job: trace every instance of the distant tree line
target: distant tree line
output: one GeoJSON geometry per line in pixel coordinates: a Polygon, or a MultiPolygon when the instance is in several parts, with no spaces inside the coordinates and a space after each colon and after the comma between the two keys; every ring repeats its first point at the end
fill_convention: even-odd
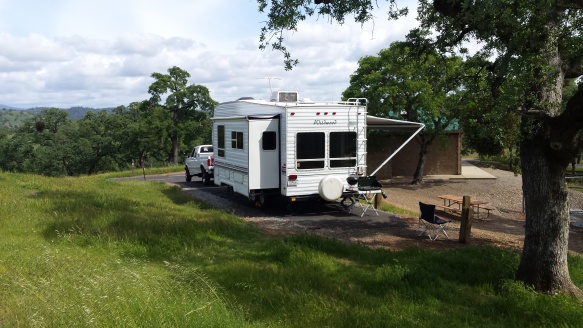
{"type": "Polygon", "coordinates": [[[154,82],[149,89],[150,98],[111,110],[102,110],[98,112],[87,112],[84,117],[78,120],[71,119],[67,111],[55,108],[43,109],[16,129],[0,131],[0,171],[33,173],[51,176],[70,176],[128,169],[133,165],[137,167],[147,165],[160,166],[168,163],[179,164],[179,154],[186,152],[195,144],[211,142],[211,118],[216,104],[206,87],[188,83],[189,73],[177,67],[171,67],[167,74],[153,73],[154,82]]]}

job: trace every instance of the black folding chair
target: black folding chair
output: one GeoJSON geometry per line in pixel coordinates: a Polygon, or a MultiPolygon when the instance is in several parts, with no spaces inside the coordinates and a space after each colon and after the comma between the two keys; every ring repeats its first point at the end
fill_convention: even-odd
{"type": "Polygon", "coordinates": [[[427,204],[419,202],[420,209],[419,224],[419,230],[422,230],[419,235],[420,237],[425,232],[432,241],[437,239],[440,233],[443,233],[448,240],[450,239],[445,230],[447,225],[452,221],[443,220],[435,215],[435,205],[431,204],[427,204]]]}

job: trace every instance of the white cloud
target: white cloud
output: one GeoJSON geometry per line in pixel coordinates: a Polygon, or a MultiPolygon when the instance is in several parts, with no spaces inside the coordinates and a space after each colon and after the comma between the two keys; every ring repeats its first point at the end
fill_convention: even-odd
{"type": "Polygon", "coordinates": [[[131,0],[119,1],[55,0],[48,3],[29,0],[0,0],[0,104],[21,107],[51,106],[66,107],[78,105],[96,107],[111,107],[148,99],[147,88],[154,81],[149,76],[154,72],[165,73],[171,66],[177,66],[191,73],[191,82],[208,86],[213,98],[219,101],[230,101],[245,95],[260,98],[269,98],[269,76],[273,90],[285,89],[299,91],[301,95],[323,101],[338,100],[342,91],[348,86],[349,78],[356,68],[358,59],[365,55],[374,55],[394,41],[402,38],[415,23],[413,18],[391,23],[386,20],[386,9],[380,8],[374,23],[360,24],[350,23],[350,19],[342,26],[331,24],[322,19],[302,22],[295,33],[286,33],[287,48],[301,63],[291,71],[284,71],[282,53],[275,51],[259,49],[259,35],[265,16],[258,13],[256,0],[203,1],[199,0],[131,0]]]}
{"type": "Polygon", "coordinates": [[[15,37],[7,33],[0,33],[0,44],[3,44],[0,48],[0,56],[8,60],[16,62],[36,62],[34,61],[50,62],[64,60],[72,56],[68,48],[65,47],[57,41],[37,34],[32,34],[23,38],[15,37]]]}

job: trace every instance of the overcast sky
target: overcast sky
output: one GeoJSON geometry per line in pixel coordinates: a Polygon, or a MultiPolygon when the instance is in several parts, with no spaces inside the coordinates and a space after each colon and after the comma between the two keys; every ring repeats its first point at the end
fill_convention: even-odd
{"type": "Polygon", "coordinates": [[[190,83],[207,86],[213,98],[220,102],[234,100],[243,96],[268,99],[270,93],[268,77],[272,77],[271,83],[273,90],[300,91],[300,96],[319,101],[338,100],[348,85],[350,76],[356,70],[358,59],[366,55],[374,55],[394,41],[403,40],[407,32],[415,26],[416,7],[412,6],[408,17],[395,22],[387,20],[387,8],[380,8],[375,14],[376,20],[362,26],[353,22],[351,16],[343,26],[331,24],[324,18],[300,24],[297,32],[285,35],[288,48],[301,63],[290,72],[284,70],[282,53],[269,50],[259,51],[259,34],[267,15],[259,13],[256,0],[226,0],[220,1],[198,0],[55,0],[49,1],[27,0],[0,0],[0,104],[22,108],[46,106],[64,108],[82,106],[98,108],[113,107],[147,99],[152,72],[166,73],[168,68],[177,66],[191,73],[190,83]]]}

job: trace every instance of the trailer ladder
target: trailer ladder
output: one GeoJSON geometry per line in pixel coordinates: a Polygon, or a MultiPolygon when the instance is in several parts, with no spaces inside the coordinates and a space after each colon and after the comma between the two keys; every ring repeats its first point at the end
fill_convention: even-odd
{"type": "Polygon", "coordinates": [[[357,159],[357,174],[365,174],[366,172],[367,164],[366,166],[367,147],[366,124],[363,128],[360,125],[359,115],[364,115],[364,119],[366,123],[367,113],[367,108],[368,100],[365,98],[350,98],[344,102],[339,103],[352,106],[356,106],[356,125],[355,129],[357,134],[357,154],[359,149],[363,149],[365,151],[360,152],[360,158],[357,159]],[[365,108],[364,112],[360,112],[361,107],[365,108]],[[362,168],[365,172],[360,172],[358,168],[362,168]],[[366,163],[363,165],[359,165],[359,163],[366,163]]]}

